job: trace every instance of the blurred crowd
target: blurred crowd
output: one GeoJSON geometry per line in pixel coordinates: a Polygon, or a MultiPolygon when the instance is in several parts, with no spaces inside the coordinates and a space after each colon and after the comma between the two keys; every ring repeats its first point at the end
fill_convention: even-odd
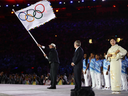
{"type": "MultiPolygon", "coordinates": [[[[12,74],[8,75],[3,72],[1,72],[0,75],[0,84],[19,84],[34,85],[50,85],[51,82],[50,77],[50,73],[49,73],[45,75],[38,76],[37,74],[12,74]]],[[[74,85],[74,75],[69,74],[67,78],[67,75],[65,74],[63,75],[58,75],[57,78],[57,82],[56,80],[58,86],[59,85],[66,85],[66,84],[70,85],[74,85]]]]}

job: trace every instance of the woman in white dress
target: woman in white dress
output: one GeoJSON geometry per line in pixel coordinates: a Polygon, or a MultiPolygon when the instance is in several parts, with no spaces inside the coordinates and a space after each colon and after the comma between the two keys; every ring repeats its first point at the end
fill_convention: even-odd
{"type": "Polygon", "coordinates": [[[112,45],[109,49],[106,56],[105,55],[106,59],[110,62],[110,72],[111,82],[111,86],[112,94],[120,94],[121,90],[121,58],[122,58],[126,55],[127,51],[123,48],[117,44],[116,43],[116,39],[115,38],[111,38],[110,40],[110,44],[112,45]]]}

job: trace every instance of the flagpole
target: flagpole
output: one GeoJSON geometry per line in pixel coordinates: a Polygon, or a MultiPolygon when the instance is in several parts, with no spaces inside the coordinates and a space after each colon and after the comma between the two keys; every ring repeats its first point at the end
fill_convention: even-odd
{"type": "MultiPolygon", "coordinates": [[[[34,41],[37,45],[38,44],[34,37],[33,36],[30,31],[25,28],[34,41]]],[[[41,47],[38,48],[42,51],[43,54],[45,54],[45,53],[41,47]]],[[[13,9],[11,10],[15,13],[15,10],[13,9]]],[[[45,58],[48,59],[47,55],[45,58]]],[[[15,14],[15,15],[16,15],[17,14],[15,14]]],[[[19,19],[19,18],[18,17],[18,19],[19,19]]]]}
{"type": "MultiPolygon", "coordinates": [[[[29,34],[35,42],[37,44],[38,44],[34,37],[33,36],[30,32],[31,31],[27,30],[29,34]]],[[[45,54],[45,53],[41,47],[38,48],[42,51],[43,54],[45,54]]],[[[48,59],[47,55],[45,58],[48,59]]]]}

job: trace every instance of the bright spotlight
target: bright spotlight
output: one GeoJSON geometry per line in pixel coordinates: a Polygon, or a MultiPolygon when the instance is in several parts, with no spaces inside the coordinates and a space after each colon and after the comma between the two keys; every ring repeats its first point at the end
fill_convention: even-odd
{"type": "Polygon", "coordinates": [[[59,2],[59,4],[62,4],[62,2],[59,2]]]}
{"type": "Polygon", "coordinates": [[[30,6],[30,4],[26,4],[29,6],[30,6]]]}
{"type": "Polygon", "coordinates": [[[89,39],[89,43],[92,44],[92,39],[89,39]]]}
{"type": "Polygon", "coordinates": [[[19,5],[20,4],[15,5],[18,7],[19,5]]]}
{"type": "Polygon", "coordinates": [[[73,1],[70,1],[70,3],[73,3],[73,1]]]}
{"type": "Polygon", "coordinates": [[[81,0],[81,2],[84,2],[84,0],[81,0]]]}
{"type": "Polygon", "coordinates": [[[5,6],[8,7],[8,5],[5,6]]]}

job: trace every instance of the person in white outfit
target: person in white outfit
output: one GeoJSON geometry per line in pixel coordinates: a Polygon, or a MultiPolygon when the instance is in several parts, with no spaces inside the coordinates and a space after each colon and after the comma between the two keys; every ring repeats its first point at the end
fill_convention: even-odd
{"type": "Polygon", "coordinates": [[[122,62],[121,76],[122,86],[122,90],[127,91],[127,78],[128,66],[128,62],[125,58],[124,56],[121,62],[122,62]]]}
{"type": "Polygon", "coordinates": [[[116,39],[115,38],[111,38],[110,40],[110,44],[112,45],[109,49],[106,56],[105,57],[110,63],[110,71],[111,85],[112,94],[120,94],[121,92],[121,59],[127,54],[127,50],[126,50],[117,44],[116,43],[116,39]]]}
{"type": "Polygon", "coordinates": [[[89,59],[87,59],[87,54],[84,54],[83,65],[83,72],[85,84],[85,86],[91,86],[90,81],[91,78],[90,77],[89,64],[89,59]]]}
{"type": "Polygon", "coordinates": [[[95,75],[96,87],[97,89],[101,89],[102,88],[101,81],[101,74],[103,74],[102,70],[103,72],[103,67],[102,62],[99,58],[99,54],[96,54],[95,57],[96,58],[95,63],[95,75]]]}
{"type": "MultiPolygon", "coordinates": [[[[110,62],[105,59],[103,61],[103,72],[104,76],[105,84],[104,90],[110,90],[110,71],[109,73],[110,69],[110,62]]],[[[106,53],[104,53],[104,56],[106,56],[106,53]]]]}

